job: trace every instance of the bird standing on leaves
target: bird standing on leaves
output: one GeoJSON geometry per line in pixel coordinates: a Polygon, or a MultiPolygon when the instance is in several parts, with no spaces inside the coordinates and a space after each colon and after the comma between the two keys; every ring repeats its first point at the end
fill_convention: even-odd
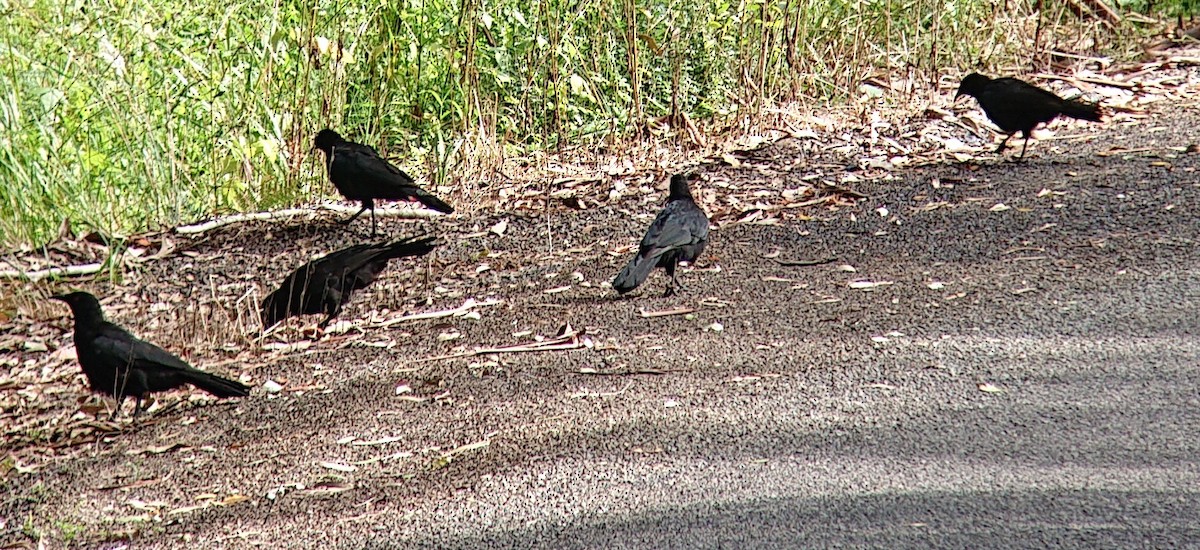
{"type": "Polygon", "coordinates": [[[122,328],[105,320],[98,299],[85,291],[51,297],[64,302],[71,308],[74,319],[74,339],[78,359],[92,390],[116,397],[117,405],[111,416],[115,420],[125,398],[131,396],[136,398],[135,417],[143,412],[143,400],[149,393],[174,389],[186,384],[191,384],[219,398],[242,397],[249,395],[250,388],[243,384],[196,369],[174,355],[153,344],[140,340],[122,328]]]}
{"type": "Polygon", "coordinates": [[[390,259],[427,254],[436,247],[435,237],[414,237],[389,243],[356,245],[332,253],[302,265],[287,277],[278,288],[264,299],[261,305],[264,328],[268,328],[289,317],[306,314],[323,313],[327,316],[318,326],[323,329],[339,314],[343,305],[349,302],[352,292],[371,285],[390,259]]]}
{"type": "Polygon", "coordinates": [[[973,72],[963,79],[958,89],[955,99],[962,95],[975,97],[989,119],[1007,134],[995,153],[1000,153],[1005,149],[1007,142],[1016,132],[1020,132],[1025,140],[1018,160],[1023,160],[1030,134],[1037,125],[1048,122],[1061,115],[1077,119],[1098,122],[1102,120],[1098,105],[1071,99],[1063,99],[1055,94],[1014,78],[1003,78],[993,79],[973,72]]]}
{"type": "Polygon", "coordinates": [[[621,294],[628,293],[644,282],[655,267],[663,267],[671,278],[664,296],[674,295],[677,288],[682,288],[676,276],[676,266],[680,261],[693,262],[699,257],[705,247],[709,230],[709,222],[707,217],[694,201],[689,188],[689,182],[700,178],[694,174],[676,174],[671,177],[667,204],[654,220],[641,241],[638,252],[614,279],[612,286],[621,294]]]}
{"type": "Polygon", "coordinates": [[[418,186],[410,176],[381,157],[372,147],[345,140],[336,132],[330,129],[323,129],[315,136],[314,147],[324,153],[328,178],[346,199],[361,201],[362,208],[352,216],[339,223],[348,224],[370,208],[372,219],[372,238],[377,234],[373,200],[416,200],[431,209],[444,213],[452,213],[455,209],[432,194],[418,186]]]}

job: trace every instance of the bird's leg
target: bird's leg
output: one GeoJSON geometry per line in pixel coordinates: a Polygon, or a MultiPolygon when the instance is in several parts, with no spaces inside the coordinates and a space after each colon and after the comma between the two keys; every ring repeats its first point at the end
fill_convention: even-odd
{"type": "Polygon", "coordinates": [[[1022,161],[1025,155],[1025,154],[1030,136],[1028,132],[1023,132],[1024,141],[1021,153],[1018,158],[1018,162],[1022,161]]]}
{"type": "Polygon", "coordinates": [[[134,418],[138,417],[144,412],[143,401],[143,396],[137,395],[135,398],[135,411],[133,415],[134,418]]]}
{"type": "Polygon", "coordinates": [[[122,395],[116,395],[116,403],[113,411],[109,418],[110,421],[115,421],[118,416],[119,412],[124,400],[128,396],[122,395]]]}
{"type": "Polygon", "coordinates": [[[341,307],[340,298],[340,294],[336,295],[331,291],[327,290],[325,295],[324,304],[324,309],[327,316],[322,322],[318,324],[318,328],[323,331],[331,321],[339,315],[341,307]]]}
{"type": "Polygon", "coordinates": [[[674,296],[677,292],[677,288],[682,288],[678,281],[676,270],[678,263],[678,258],[673,258],[671,262],[665,268],[670,279],[666,290],[664,293],[664,297],[674,296]]]}
{"type": "Polygon", "coordinates": [[[1007,141],[1015,134],[1011,133],[1007,134],[998,147],[994,152],[994,153],[998,154],[1004,151],[1007,145],[1007,141]]]}
{"type": "Polygon", "coordinates": [[[372,202],[370,207],[372,226],[371,238],[375,238],[377,232],[376,227],[376,219],[373,202],[372,202]]]}
{"type": "MultiPolygon", "coordinates": [[[[342,225],[347,225],[358,217],[364,212],[368,209],[367,203],[364,203],[358,212],[347,219],[337,222],[342,225]]],[[[373,215],[373,208],[372,213],[373,215]]]]}

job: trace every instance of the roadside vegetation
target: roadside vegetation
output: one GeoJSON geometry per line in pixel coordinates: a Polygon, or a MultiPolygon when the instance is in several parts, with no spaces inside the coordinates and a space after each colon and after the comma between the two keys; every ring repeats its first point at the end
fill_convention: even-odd
{"type": "Polygon", "coordinates": [[[331,192],[309,151],[313,132],[327,125],[379,148],[429,184],[450,192],[485,186],[498,159],[571,145],[601,145],[691,126],[717,133],[742,131],[777,106],[797,103],[810,109],[858,95],[861,82],[880,74],[898,75],[928,85],[963,70],[1025,70],[1080,55],[1133,56],[1139,41],[1189,12],[1191,0],[1124,3],[1113,8],[1122,14],[1147,14],[1113,20],[1095,6],[1108,6],[1101,0],[810,0],[677,2],[618,0],[539,1],[413,0],[404,3],[325,0],[314,2],[9,2],[0,0],[4,21],[0,39],[0,249],[40,245],[55,237],[65,217],[78,229],[110,235],[161,227],[217,213],[279,207],[331,192]]]}

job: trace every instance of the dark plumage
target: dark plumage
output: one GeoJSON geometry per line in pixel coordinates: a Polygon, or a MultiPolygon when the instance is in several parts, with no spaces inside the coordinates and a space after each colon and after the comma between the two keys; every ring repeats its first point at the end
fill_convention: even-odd
{"type": "Polygon", "coordinates": [[[279,288],[266,297],[261,303],[264,328],[268,328],[288,317],[306,314],[324,313],[327,317],[318,325],[323,328],[339,314],[343,305],[349,302],[353,291],[370,285],[392,258],[424,255],[435,248],[435,237],[416,237],[387,243],[355,245],[332,253],[307,263],[298,268],[281,283],[279,288]]]}
{"type": "Polygon", "coordinates": [[[116,417],[125,398],[131,396],[136,398],[135,417],[143,411],[143,400],[147,394],[177,388],[186,384],[191,384],[219,398],[242,397],[249,395],[250,388],[236,381],[224,378],[196,369],[174,355],[152,344],[139,339],[115,324],[105,321],[99,301],[92,295],[84,291],[51,297],[64,302],[71,308],[74,318],[74,338],[78,359],[92,390],[116,397],[117,405],[111,418],[116,417]]]}
{"type": "Polygon", "coordinates": [[[637,255],[626,265],[611,284],[621,295],[631,291],[644,282],[655,267],[663,267],[672,279],[666,290],[666,296],[674,294],[676,287],[682,288],[676,276],[676,266],[681,261],[692,262],[699,257],[705,247],[709,230],[708,216],[694,203],[689,187],[689,180],[699,179],[695,174],[677,174],[672,176],[667,204],[654,220],[641,241],[637,255]]]}
{"type": "Polygon", "coordinates": [[[962,80],[956,96],[967,95],[975,97],[989,119],[1007,135],[995,152],[1003,152],[1009,138],[1018,131],[1025,140],[1019,160],[1023,159],[1031,132],[1037,125],[1048,122],[1061,115],[1082,120],[1098,122],[1102,120],[1098,105],[1071,99],[1063,99],[1055,94],[1014,78],[1003,78],[993,79],[973,72],[962,80]]]}
{"type": "Polygon", "coordinates": [[[416,200],[431,209],[444,213],[451,213],[455,210],[448,204],[415,184],[412,178],[380,156],[373,147],[344,140],[335,130],[323,129],[315,136],[314,147],[324,152],[328,177],[341,194],[348,199],[360,201],[363,207],[355,214],[341,223],[348,224],[370,208],[372,219],[372,236],[376,235],[376,224],[374,212],[374,200],[416,200]]]}

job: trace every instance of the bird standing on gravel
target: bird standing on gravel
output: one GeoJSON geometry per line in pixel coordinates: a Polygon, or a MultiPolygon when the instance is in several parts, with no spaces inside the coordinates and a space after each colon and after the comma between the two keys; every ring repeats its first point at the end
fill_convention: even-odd
{"type": "Polygon", "coordinates": [[[692,262],[699,257],[705,247],[709,230],[709,222],[707,216],[694,202],[688,183],[700,178],[694,174],[676,174],[671,177],[667,204],[654,220],[641,241],[637,255],[626,265],[613,281],[612,286],[621,294],[628,293],[644,282],[655,267],[663,267],[671,278],[664,296],[674,295],[677,288],[681,288],[676,275],[677,264],[682,261],[692,262]]]}
{"type": "Polygon", "coordinates": [[[372,147],[345,140],[336,132],[330,129],[323,129],[315,136],[314,147],[324,153],[328,178],[346,199],[361,201],[362,208],[352,216],[339,223],[348,224],[370,208],[372,219],[372,238],[376,233],[376,223],[374,211],[374,200],[416,200],[431,209],[444,213],[455,212],[452,207],[432,194],[418,186],[410,176],[381,157],[372,147]]]}
{"type": "Polygon", "coordinates": [[[298,268],[283,281],[278,288],[264,299],[261,305],[264,328],[268,328],[289,317],[307,314],[323,313],[327,316],[318,326],[323,329],[339,314],[343,305],[349,302],[352,291],[370,286],[392,258],[426,255],[435,248],[435,237],[414,237],[389,243],[356,245],[334,252],[305,264],[298,268]]]}
{"type": "Polygon", "coordinates": [[[1023,160],[1030,134],[1037,125],[1048,122],[1061,115],[1077,119],[1098,122],[1102,120],[1099,105],[1072,99],[1063,99],[1055,94],[1014,78],[1003,78],[993,79],[973,72],[963,79],[958,89],[955,99],[962,95],[975,97],[989,119],[1007,134],[995,152],[1000,153],[1005,149],[1007,142],[1016,132],[1020,132],[1025,140],[1018,160],[1023,160]]]}
{"type": "Polygon", "coordinates": [[[219,398],[242,397],[249,395],[250,388],[243,384],[196,369],[177,357],[157,346],[139,339],[115,324],[105,321],[99,301],[91,294],[84,292],[74,292],[51,297],[64,302],[71,308],[74,318],[74,339],[78,359],[91,388],[95,391],[116,397],[117,405],[111,416],[115,420],[125,398],[131,396],[136,398],[135,417],[143,412],[143,400],[148,393],[170,390],[186,384],[191,384],[219,398]]]}

